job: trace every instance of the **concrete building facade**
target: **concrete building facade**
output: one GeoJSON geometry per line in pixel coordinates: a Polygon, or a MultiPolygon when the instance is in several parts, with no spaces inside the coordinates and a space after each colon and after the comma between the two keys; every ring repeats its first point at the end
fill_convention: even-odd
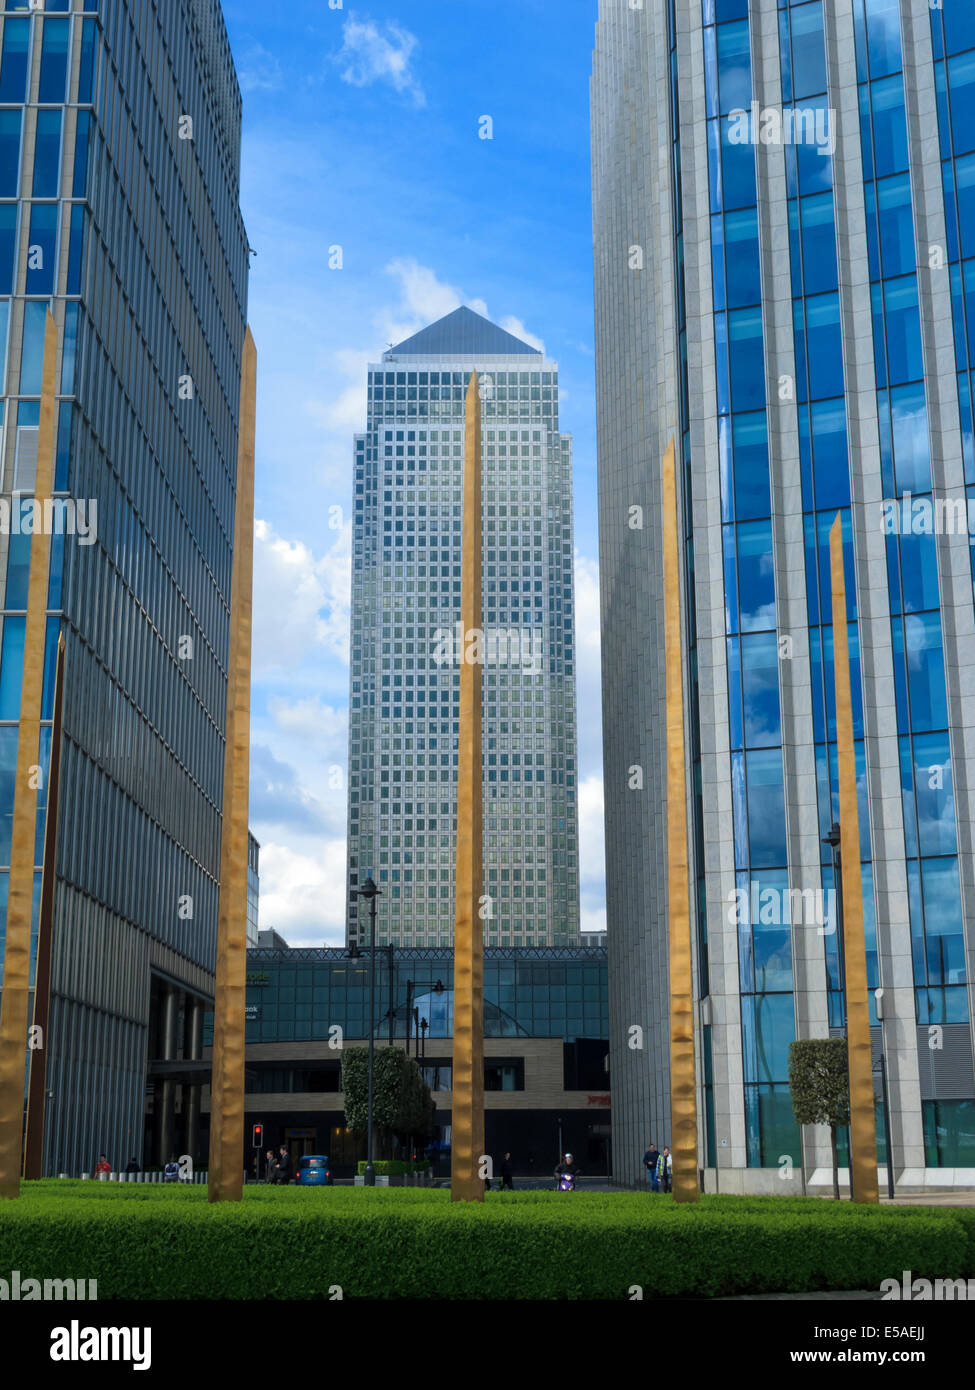
{"type": "Polygon", "coordinates": [[[842,934],[828,834],[838,815],[828,531],[839,511],[845,542],[871,1027],[877,1064],[878,1164],[887,1165],[879,1059],[885,1062],[894,1174],[904,1190],[975,1183],[975,1085],[971,981],[975,940],[972,821],[975,622],[969,528],[944,524],[944,499],[963,507],[975,483],[966,256],[971,256],[975,34],[971,5],[890,0],[647,0],[601,0],[591,78],[610,1002],[617,1177],[636,1182],[646,1141],[666,1142],[669,1122],[660,462],[671,438],[678,454],[688,807],[694,929],[700,1156],[706,1184],[724,1190],[796,1191],[827,1179],[828,1132],[795,1125],[788,1088],[789,1042],[844,1030],[842,934]]]}
{"type": "Polygon", "coordinates": [[[369,372],[367,433],[356,438],[350,694],[348,941],[367,941],[368,916],[351,891],[370,874],[383,892],[379,939],[403,946],[446,947],[453,940],[453,869],[456,834],[459,662],[478,659],[483,663],[484,940],[494,946],[572,945],[579,942],[578,827],[572,527],[571,438],[559,431],[558,367],[535,348],[464,307],[393,347],[369,372]],[[460,632],[464,393],[475,369],[481,385],[483,444],[483,615],[481,635],[460,632]]]}

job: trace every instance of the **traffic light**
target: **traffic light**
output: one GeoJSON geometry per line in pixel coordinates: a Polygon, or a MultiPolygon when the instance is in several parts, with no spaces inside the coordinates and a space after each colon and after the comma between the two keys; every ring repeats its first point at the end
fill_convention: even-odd
{"type": "Polygon", "coordinates": [[[259,1124],[252,1125],[252,1147],[256,1149],[261,1148],[263,1140],[263,1125],[259,1124]]]}

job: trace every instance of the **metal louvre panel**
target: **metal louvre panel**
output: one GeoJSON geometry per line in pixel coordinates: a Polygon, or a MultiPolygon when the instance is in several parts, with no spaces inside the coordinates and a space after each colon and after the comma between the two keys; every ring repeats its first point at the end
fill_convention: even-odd
{"type": "Polygon", "coordinates": [[[934,1048],[929,1045],[929,1027],[920,1025],[917,1030],[919,1070],[922,1099],[970,1099],[975,1093],[975,1061],[972,1049],[971,1033],[967,1024],[940,1025],[942,1047],[934,1048]]]}

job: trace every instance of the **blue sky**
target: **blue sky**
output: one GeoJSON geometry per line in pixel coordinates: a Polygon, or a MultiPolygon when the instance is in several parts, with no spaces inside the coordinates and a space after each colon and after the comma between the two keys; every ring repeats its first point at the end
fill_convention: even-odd
{"type": "Polygon", "coordinates": [[[596,0],[370,0],[294,0],[285,7],[255,7],[251,0],[222,0],[244,100],[241,202],[252,248],[249,316],[259,352],[251,824],[261,844],[261,920],[295,944],[339,943],[343,937],[346,807],[350,508],[353,434],[365,428],[365,367],[387,347],[464,302],[543,348],[560,366],[561,428],[574,436],[575,516],[583,923],[604,925],[588,95],[596,0]],[[340,248],[341,268],[329,268],[330,248],[340,248]],[[478,138],[488,116],[493,139],[478,138]]]}

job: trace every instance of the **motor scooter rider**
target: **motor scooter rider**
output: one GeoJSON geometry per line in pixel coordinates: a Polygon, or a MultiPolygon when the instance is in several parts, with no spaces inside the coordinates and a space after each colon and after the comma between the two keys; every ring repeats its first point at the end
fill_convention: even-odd
{"type": "Polygon", "coordinates": [[[582,1175],[571,1153],[565,1153],[563,1161],[555,1168],[556,1190],[574,1190],[577,1178],[582,1175]]]}

